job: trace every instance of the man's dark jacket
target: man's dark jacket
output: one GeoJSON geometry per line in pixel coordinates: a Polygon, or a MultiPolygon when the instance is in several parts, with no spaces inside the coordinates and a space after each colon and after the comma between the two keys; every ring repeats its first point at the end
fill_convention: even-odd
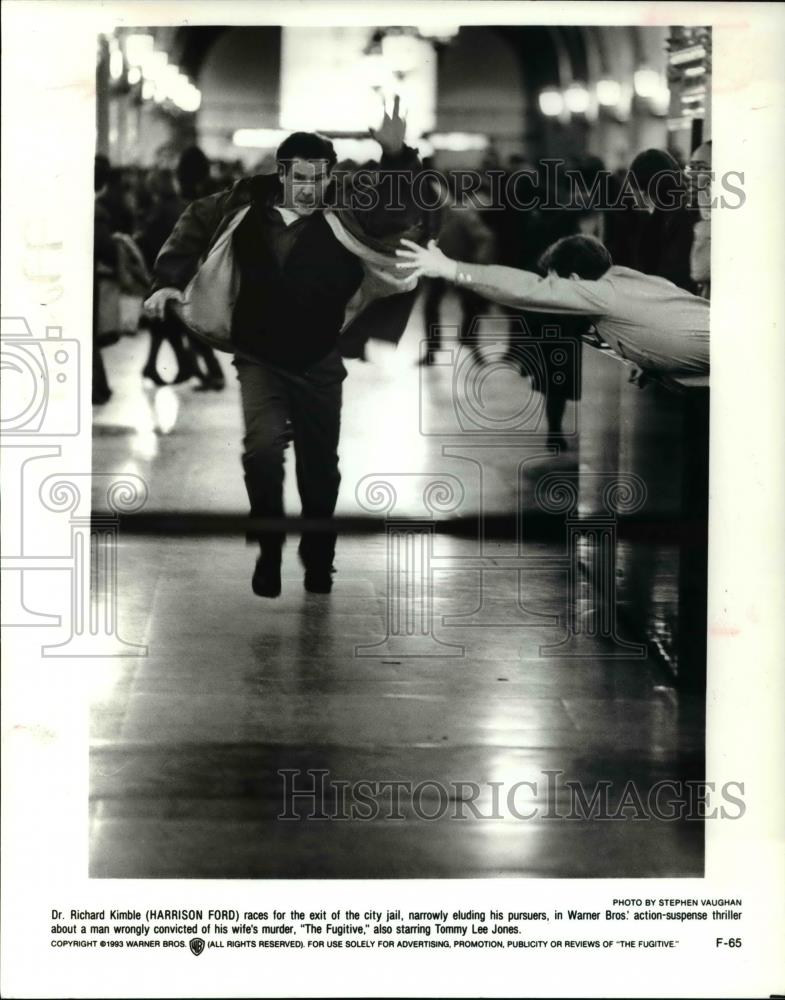
{"type": "MultiPolygon", "coordinates": [[[[306,220],[282,267],[264,236],[264,215],[283,193],[277,175],[259,175],[239,181],[229,190],[194,201],[181,216],[155,262],[153,289],[172,287],[184,290],[208,252],[235,214],[248,205],[251,209],[232,235],[235,262],[240,272],[240,286],[232,323],[232,342],[238,354],[296,371],[304,371],[331,352],[338,342],[346,307],[363,279],[363,263],[337,240],[321,212],[316,212],[306,220]]],[[[415,151],[405,147],[398,157],[383,156],[377,176],[364,175],[358,183],[340,189],[328,189],[328,206],[337,205],[336,213],[347,230],[367,247],[390,255],[402,237],[418,240],[422,237],[421,213],[415,204],[413,182],[420,165],[415,151]]],[[[399,337],[406,317],[393,307],[399,337]]],[[[357,345],[358,336],[349,329],[344,343],[357,345]]],[[[389,340],[398,338],[376,329],[363,333],[380,335],[389,340]]]]}

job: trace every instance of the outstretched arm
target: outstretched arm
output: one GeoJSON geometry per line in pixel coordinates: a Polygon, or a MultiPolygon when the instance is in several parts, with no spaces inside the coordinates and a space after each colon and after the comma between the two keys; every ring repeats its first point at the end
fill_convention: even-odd
{"type": "Polygon", "coordinates": [[[517,309],[565,314],[601,316],[609,312],[612,296],[608,282],[566,279],[553,275],[543,278],[535,273],[498,265],[486,265],[458,262],[445,256],[432,239],[425,249],[404,238],[396,255],[402,258],[397,266],[418,276],[437,277],[471,289],[485,298],[517,309]]]}

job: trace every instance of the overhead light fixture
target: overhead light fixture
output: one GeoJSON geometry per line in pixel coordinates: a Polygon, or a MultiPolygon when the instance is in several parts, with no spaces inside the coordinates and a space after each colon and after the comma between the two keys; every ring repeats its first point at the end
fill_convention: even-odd
{"type": "Polygon", "coordinates": [[[182,110],[188,113],[193,113],[197,111],[201,104],[201,93],[199,89],[191,83],[187,76],[180,74],[174,91],[172,95],[172,99],[177,106],[182,110]]]}
{"type": "Polygon", "coordinates": [[[128,72],[128,81],[129,85],[134,86],[138,84],[142,79],[142,74],[141,69],[137,66],[131,66],[128,72]]]}
{"type": "Polygon", "coordinates": [[[434,150],[457,152],[485,150],[489,143],[487,136],[482,134],[453,132],[454,133],[432,133],[428,138],[434,150]]]}
{"type": "Polygon", "coordinates": [[[661,87],[661,76],[656,70],[646,67],[642,67],[634,73],[633,81],[635,92],[638,96],[645,99],[655,97],[661,87]]]}
{"type": "Polygon", "coordinates": [[[588,90],[585,85],[578,83],[572,83],[566,90],[564,94],[564,103],[569,111],[576,114],[584,114],[588,111],[590,103],[590,95],[588,90]]]}
{"type": "Polygon", "coordinates": [[[142,71],[145,78],[151,80],[157,87],[162,87],[167,73],[168,58],[166,53],[156,50],[152,50],[146,58],[142,71]]]}
{"type": "Polygon", "coordinates": [[[539,95],[539,106],[543,115],[550,117],[557,117],[563,113],[565,105],[564,98],[561,92],[554,88],[549,88],[542,91],[539,95]]]}
{"type": "Polygon", "coordinates": [[[619,83],[619,94],[618,101],[612,106],[606,106],[606,110],[616,121],[623,122],[629,121],[632,114],[633,96],[634,92],[632,83],[628,81],[624,81],[619,83]]]}
{"type": "Polygon", "coordinates": [[[130,67],[134,67],[143,68],[147,59],[152,52],[154,47],[154,39],[151,34],[143,33],[136,33],[125,36],[124,42],[126,57],[130,67]]]}
{"type": "Polygon", "coordinates": [[[157,70],[154,85],[154,97],[157,102],[169,101],[182,111],[193,114],[201,105],[201,92],[179,68],[175,63],[166,63],[157,70]]]}
{"type": "Polygon", "coordinates": [[[596,85],[596,90],[597,100],[600,105],[607,107],[612,107],[618,104],[621,98],[621,85],[618,81],[606,78],[598,81],[596,85]]]}
{"type": "Polygon", "coordinates": [[[635,92],[638,97],[649,102],[650,109],[653,114],[662,116],[667,114],[670,106],[670,93],[665,75],[649,67],[642,67],[633,75],[633,83],[635,92]]]}
{"type": "Polygon", "coordinates": [[[650,100],[651,109],[654,114],[660,116],[665,116],[669,112],[671,100],[671,95],[668,86],[663,82],[655,95],[650,100]]]}
{"type": "Polygon", "coordinates": [[[181,75],[180,71],[178,66],[172,63],[167,63],[163,69],[161,75],[161,80],[166,97],[173,99],[178,89],[181,75]]]}
{"type": "Polygon", "coordinates": [[[123,53],[115,37],[111,40],[109,63],[109,71],[111,79],[115,81],[122,79],[124,71],[124,60],[123,53]]]}
{"type": "Polygon", "coordinates": [[[674,66],[695,61],[704,59],[706,56],[706,48],[701,44],[697,44],[683,49],[672,52],[669,57],[669,63],[674,66]]]}

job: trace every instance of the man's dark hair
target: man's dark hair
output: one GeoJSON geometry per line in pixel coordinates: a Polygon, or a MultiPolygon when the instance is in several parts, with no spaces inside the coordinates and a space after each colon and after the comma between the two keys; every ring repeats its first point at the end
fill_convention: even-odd
{"type": "Polygon", "coordinates": [[[303,132],[295,132],[288,136],[279,146],[276,153],[276,162],[288,169],[288,164],[295,159],[327,161],[328,170],[332,170],[337,161],[337,156],[332,142],[326,137],[317,133],[303,132]]]}
{"type": "Polygon", "coordinates": [[[594,237],[585,235],[571,235],[560,239],[545,250],[538,263],[538,267],[545,273],[555,271],[560,277],[567,278],[574,273],[585,280],[597,280],[605,274],[613,263],[610,254],[602,242],[594,237]]]}

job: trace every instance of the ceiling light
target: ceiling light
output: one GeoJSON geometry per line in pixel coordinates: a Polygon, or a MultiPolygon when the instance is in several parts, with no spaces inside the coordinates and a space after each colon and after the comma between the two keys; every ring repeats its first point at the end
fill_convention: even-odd
{"type": "Polygon", "coordinates": [[[617,105],[621,97],[621,86],[618,81],[611,79],[602,79],[597,82],[596,91],[598,103],[603,106],[610,107],[617,105]]]}
{"type": "Polygon", "coordinates": [[[549,117],[555,117],[561,115],[564,109],[564,99],[562,93],[554,88],[550,88],[542,91],[539,96],[539,106],[542,113],[549,117]]]}
{"type": "Polygon", "coordinates": [[[564,96],[564,103],[569,111],[576,114],[585,114],[589,107],[590,101],[590,97],[588,89],[582,84],[578,83],[573,83],[566,90],[564,96]]]}

